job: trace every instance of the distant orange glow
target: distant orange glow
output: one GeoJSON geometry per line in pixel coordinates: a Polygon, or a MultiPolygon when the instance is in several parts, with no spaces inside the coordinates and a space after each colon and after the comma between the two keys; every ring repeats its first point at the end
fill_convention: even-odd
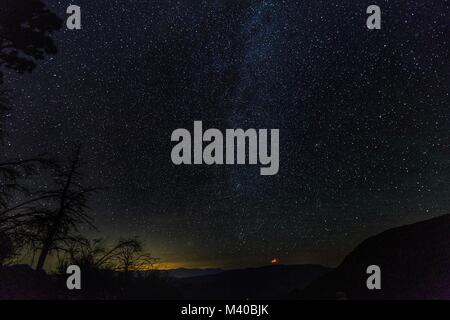
{"type": "Polygon", "coordinates": [[[215,263],[211,261],[180,261],[176,262],[159,262],[154,264],[153,266],[155,269],[162,270],[168,270],[182,268],[193,269],[200,268],[198,269],[213,268],[220,268],[221,266],[220,262],[216,263],[215,263]]]}
{"type": "MultiPolygon", "coordinates": [[[[237,262],[233,260],[201,260],[195,261],[191,260],[171,261],[161,261],[161,260],[151,265],[149,265],[147,269],[167,270],[183,268],[190,269],[200,269],[217,268],[225,270],[229,270],[245,268],[255,268],[263,266],[269,263],[242,263],[242,260],[238,260],[237,262]]],[[[274,257],[265,261],[270,261],[270,265],[277,265],[281,264],[280,258],[274,257]]]]}
{"type": "Polygon", "coordinates": [[[187,263],[185,262],[159,262],[161,263],[157,263],[153,266],[157,269],[162,270],[166,270],[182,268],[188,268],[192,267],[187,263]]]}

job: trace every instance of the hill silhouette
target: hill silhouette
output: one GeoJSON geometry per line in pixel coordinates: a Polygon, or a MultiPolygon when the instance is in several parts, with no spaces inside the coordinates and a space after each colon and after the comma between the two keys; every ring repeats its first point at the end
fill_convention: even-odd
{"type": "Polygon", "coordinates": [[[338,298],[359,299],[446,299],[450,298],[450,215],[445,215],[432,219],[391,229],[369,238],[356,247],[335,270],[314,281],[301,292],[293,293],[291,298],[314,299],[334,299],[338,298]],[[367,275],[366,270],[368,266],[373,264],[381,267],[381,290],[368,290],[366,286],[367,275]]]}
{"type": "Polygon", "coordinates": [[[195,268],[191,269],[187,268],[178,268],[176,269],[172,269],[168,270],[165,272],[169,277],[178,278],[187,278],[217,274],[223,272],[223,269],[215,268],[207,268],[203,269],[199,268],[195,268]]]}
{"type": "Polygon", "coordinates": [[[212,299],[216,300],[225,299],[282,299],[287,297],[292,290],[303,288],[314,279],[327,273],[330,269],[319,265],[276,265],[264,267],[230,270],[211,275],[179,279],[179,289],[183,297],[187,299],[212,299]]]}

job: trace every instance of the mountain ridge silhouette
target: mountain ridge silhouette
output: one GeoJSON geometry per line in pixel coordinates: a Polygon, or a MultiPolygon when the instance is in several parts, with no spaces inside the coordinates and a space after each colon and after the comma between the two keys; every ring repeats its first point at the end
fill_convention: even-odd
{"type": "Polygon", "coordinates": [[[347,255],[339,266],[327,274],[315,280],[300,292],[294,292],[291,297],[305,299],[446,299],[450,298],[450,213],[426,220],[390,229],[370,237],[363,241],[351,252],[347,255]],[[381,290],[368,290],[365,282],[369,276],[366,272],[368,265],[378,265],[381,270],[381,290]]]}

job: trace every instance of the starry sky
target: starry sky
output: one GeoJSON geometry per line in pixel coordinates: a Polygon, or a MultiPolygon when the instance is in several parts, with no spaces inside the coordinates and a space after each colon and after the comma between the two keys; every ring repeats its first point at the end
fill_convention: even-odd
{"type": "Polygon", "coordinates": [[[61,30],[53,35],[59,53],[42,60],[31,74],[21,75],[10,72],[5,75],[5,85],[10,92],[12,109],[8,119],[7,153],[24,156],[45,152],[65,156],[75,140],[83,144],[88,181],[109,188],[91,198],[90,204],[101,236],[113,239],[138,235],[146,242],[149,250],[168,267],[213,267],[234,268],[269,264],[274,256],[284,263],[318,263],[335,266],[354,246],[367,237],[388,228],[448,213],[450,196],[449,29],[449,1],[281,0],[189,0],[98,0],[46,1],[49,7],[62,18],[69,4],[78,4],[82,11],[82,30],[61,30]],[[260,176],[258,166],[174,166],[170,159],[172,131],[178,128],[192,129],[194,120],[202,120],[204,128],[280,128],[280,170],[276,176],[260,176]],[[380,5],[382,12],[382,30],[367,30],[365,9],[372,4],[380,5]]]}

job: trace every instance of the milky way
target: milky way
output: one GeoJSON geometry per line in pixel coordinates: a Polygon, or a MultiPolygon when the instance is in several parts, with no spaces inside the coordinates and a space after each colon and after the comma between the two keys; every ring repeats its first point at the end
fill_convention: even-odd
{"type": "MultiPolygon", "coordinates": [[[[111,239],[121,236],[138,235],[145,240],[150,250],[164,261],[181,265],[236,267],[266,264],[275,256],[283,263],[316,263],[334,265],[360,241],[370,235],[388,228],[448,212],[450,162],[449,141],[449,1],[376,1],[382,10],[382,30],[367,30],[365,9],[374,1],[171,1],[80,1],[74,1],[82,8],[82,31],[62,30],[54,36],[59,53],[39,63],[35,71],[28,75],[6,74],[6,84],[10,91],[13,108],[9,121],[9,153],[26,155],[47,152],[64,156],[73,141],[82,141],[89,164],[87,171],[90,182],[110,187],[92,199],[91,203],[101,234],[111,239]],[[177,128],[191,128],[194,120],[202,120],[206,127],[227,128],[280,128],[280,170],[277,176],[261,177],[256,166],[174,166],[170,159],[170,133],[177,128]]],[[[69,1],[47,1],[50,7],[63,18],[69,1]]]]}

